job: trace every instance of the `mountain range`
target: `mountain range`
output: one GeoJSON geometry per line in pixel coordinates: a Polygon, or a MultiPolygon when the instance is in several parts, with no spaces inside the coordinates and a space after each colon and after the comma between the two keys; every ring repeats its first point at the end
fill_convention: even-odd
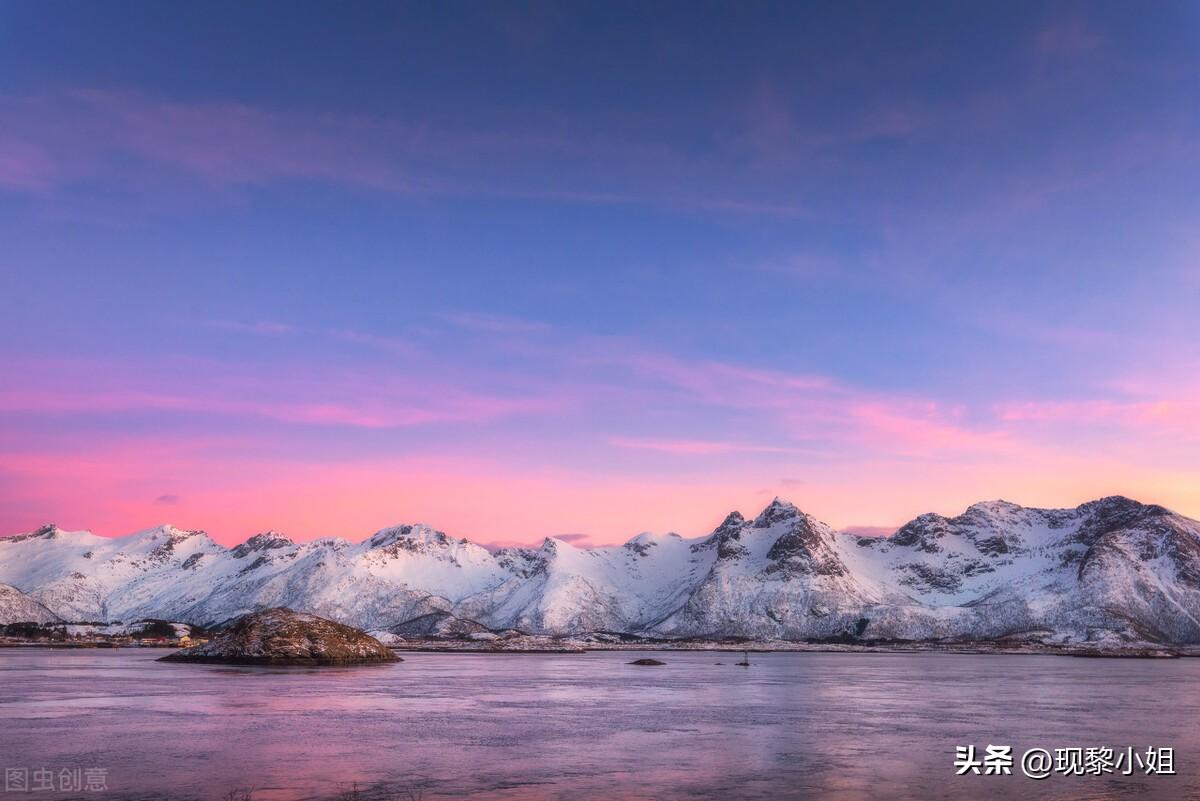
{"type": "Polygon", "coordinates": [[[539,547],[490,550],[420,524],[389,527],[358,543],[334,537],[297,544],[276,531],[259,534],[232,549],[217,544],[203,532],[162,526],[115,539],[49,526],[0,540],[0,620],[127,621],[149,617],[211,625],[266,607],[288,606],[362,628],[425,635],[508,629],[547,634],[615,632],[660,638],[702,638],[900,640],[1031,640],[1049,644],[1200,643],[1200,523],[1161,507],[1110,496],[1069,509],[1025,508],[1002,500],[974,504],[957,517],[923,514],[885,538],[841,533],[778,498],[750,520],[733,511],[710,535],[694,538],[643,533],[620,546],[583,548],[549,537],[539,547]]]}

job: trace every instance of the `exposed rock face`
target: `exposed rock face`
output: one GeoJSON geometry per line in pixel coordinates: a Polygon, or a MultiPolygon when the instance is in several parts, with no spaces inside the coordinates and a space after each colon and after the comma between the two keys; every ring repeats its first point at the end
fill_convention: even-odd
{"type": "Polygon", "coordinates": [[[231,553],[234,558],[243,558],[249,554],[289,547],[294,545],[293,541],[279,533],[274,531],[269,531],[252,536],[244,543],[232,549],[231,553]]]}
{"type": "Polygon", "coordinates": [[[392,634],[404,637],[464,637],[489,631],[485,626],[474,621],[457,617],[447,612],[433,612],[391,627],[388,631],[392,634]]]}
{"type": "Polygon", "coordinates": [[[730,515],[708,540],[719,543],[715,559],[700,560],[696,566],[704,568],[682,604],[647,629],[657,636],[718,638],[730,636],[789,639],[838,636],[852,626],[854,612],[881,600],[879,588],[867,578],[853,575],[839,550],[841,534],[790,504],[777,498],[750,523],[738,515],[730,515]]]}
{"type": "Polygon", "coordinates": [[[277,665],[341,665],[401,661],[393,652],[373,637],[357,629],[313,615],[295,612],[285,607],[278,607],[243,616],[225,632],[206,645],[180,651],[164,657],[160,661],[277,665]]]}

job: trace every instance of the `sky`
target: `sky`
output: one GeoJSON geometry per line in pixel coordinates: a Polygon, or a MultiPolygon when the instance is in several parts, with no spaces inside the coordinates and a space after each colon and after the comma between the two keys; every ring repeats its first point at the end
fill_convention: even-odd
{"type": "Polygon", "coordinates": [[[419,521],[483,543],[533,543],[563,533],[586,545],[620,542],[643,530],[706,534],[733,508],[751,515],[779,495],[835,526],[884,532],[923,512],[954,514],[984,498],[1059,507],[1120,493],[1200,518],[1200,9],[1195,3],[352,3],[2,3],[0,7],[0,536],[47,523],[116,536],[169,521],[233,544],[260,530],[359,539],[386,525],[419,521]]]}

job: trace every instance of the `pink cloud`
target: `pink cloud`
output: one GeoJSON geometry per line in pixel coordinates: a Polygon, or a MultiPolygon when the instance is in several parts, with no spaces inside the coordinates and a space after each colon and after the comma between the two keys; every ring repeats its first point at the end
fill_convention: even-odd
{"type": "Polygon", "coordinates": [[[1195,401],[1185,388],[1144,382],[1135,401],[1099,398],[1083,402],[959,402],[872,392],[825,377],[671,355],[632,342],[570,337],[556,331],[516,338],[537,369],[487,372],[391,357],[328,371],[313,380],[286,364],[240,370],[212,362],[175,363],[167,374],[193,376],[182,384],[157,379],[159,364],[6,363],[25,389],[0,391],[0,415],[22,414],[22,434],[12,425],[0,441],[0,518],[12,532],[54,517],[61,523],[119,533],[161,521],[164,492],[181,499],[168,510],[177,524],[210,529],[231,541],[261,528],[285,528],[299,536],[362,535],[394,522],[427,521],[461,537],[532,543],[561,531],[590,534],[595,542],[618,542],[643,529],[704,534],[732,508],[753,511],[766,495],[781,494],[830,523],[897,522],[931,509],[952,513],[979,499],[997,497],[1056,506],[1118,492],[1172,505],[1186,513],[1200,511],[1200,498],[1189,436],[1144,437],[1144,431],[1196,432],[1195,401]],[[352,428],[405,427],[445,421],[472,422],[472,436],[465,442],[431,439],[413,447],[427,455],[347,459],[328,432],[226,425],[226,417],[352,428]],[[153,410],[201,415],[209,437],[195,437],[167,424],[146,435],[73,424],[71,415],[126,414],[143,424],[153,410]],[[648,460],[641,450],[682,458],[648,460]],[[621,419],[633,421],[632,431],[613,430],[621,419]]]}
{"type": "MultiPolygon", "coordinates": [[[[318,114],[228,102],[178,102],[130,92],[79,89],[35,96],[0,96],[0,127],[5,133],[0,151],[17,154],[7,166],[0,162],[0,188],[44,192],[102,179],[148,199],[137,211],[161,213],[165,196],[175,204],[196,204],[196,188],[234,197],[239,190],[281,181],[319,181],[367,191],[416,196],[486,196],[554,200],[590,204],[647,204],[699,211],[785,218],[814,217],[814,207],[791,191],[763,193],[757,181],[748,179],[745,160],[737,145],[715,157],[699,155],[651,132],[657,128],[653,114],[568,116],[556,111],[472,120],[471,125],[399,114],[368,116],[318,114]]],[[[801,147],[774,146],[773,155],[785,157],[788,169],[828,168],[824,147],[841,142],[907,134],[921,126],[922,114],[904,107],[886,106],[837,123],[827,130],[800,130],[801,147]]],[[[103,218],[103,209],[89,207],[91,216],[103,218]]],[[[733,141],[737,135],[721,131],[720,138],[733,141]]],[[[74,202],[87,207],[86,197],[74,202]]]]}
{"type": "MultiPolygon", "coordinates": [[[[332,534],[358,540],[385,526],[402,522],[426,522],[452,534],[481,542],[534,544],[564,531],[588,535],[593,543],[618,543],[645,529],[696,535],[708,532],[734,507],[750,514],[765,504],[762,487],[775,494],[762,469],[751,465],[735,478],[719,471],[699,476],[631,475],[623,469],[518,467],[504,460],[459,456],[303,461],[272,456],[270,448],[240,446],[244,455],[233,461],[206,441],[163,443],[148,439],[93,446],[53,457],[36,451],[0,453],[0,484],[24,503],[0,505],[0,533],[26,531],[49,519],[71,528],[91,528],[102,534],[120,534],[169,520],[178,525],[207,530],[223,542],[234,543],[257,531],[276,527],[302,540],[332,534]],[[180,500],[169,508],[153,502],[166,484],[180,500]]],[[[806,484],[780,493],[834,526],[856,520],[903,521],[928,510],[954,515],[976,500],[1001,497],[1032,505],[1069,505],[1118,491],[1195,514],[1200,510],[1200,494],[1191,471],[1152,470],[1153,454],[1144,454],[1136,465],[1095,455],[1061,455],[1050,451],[1037,463],[910,463],[881,459],[801,468],[806,484]]]]}
{"type": "Polygon", "coordinates": [[[226,320],[211,320],[204,323],[214,328],[240,333],[270,335],[282,335],[296,333],[299,329],[292,325],[269,321],[258,321],[246,322],[226,320]]]}
{"type": "Polygon", "coordinates": [[[855,404],[851,410],[852,417],[859,425],[858,435],[871,447],[885,448],[911,455],[931,456],[949,453],[971,453],[996,455],[1012,452],[1017,445],[1004,430],[976,430],[957,423],[953,412],[947,412],[934,402],[915,406],[910,404],[880,401],[855,404]]]}
{"type": "Polygon", "coordinates": [[[745,405],[757,408],[786,404],[795,399],[796,394],[822,392],[836,389],[835,383],[825,376],[796,374],[707,360],[688,361],[665,353],[639,348],[627,342],[615,347],[611,343],[594,343],[589,359],[617,365],[640,374],[644,377],[686,391],[701,400],[719,405],[745,405]]]}
{"type": "Polygon", "coordinates": [[[370,332],[347,328],[315,328],[274,321],[256,321],[206,320],[202,323],[209,327],[238,334],[257,335],[272,337],[277,336],[306,336],[320,338],[373,348],[382,351],[410,356],[419,355],[420,349],[412,339],[381,335],[370,332]]]}
{"type": "Polygon", "coordinates": [[[509,316],[476,313],[472,312],[458,312],[444,315],[442,318],[460,327],[493,334],[545,334],[551,331],[552,327],[540,321],[517,318],[509,316]]]}
{"type": "MultiPolygon", "coordinates": [[[[225,380],[219,389],[210,383],[202,392],[173,393],[138,391],[96,391],[90,392],[21,390],[0,392],[0,412],[55,414],[129,413],[149,411],[186,412],[222,415],[259,417],[287,423],[333,425],[369,428],[407,427],[442,422],[476,422],[517,415],[551,412],[562,407],[561,399],[542,397],[514,398],[472,393],[455,387],[422,386],[407,397],[384,398],[379,392],[345,401],[247,399],[263,390],[254,383],[239,385],[225,380]]],[[[338,389],[344,394],[352,394],[343,386],[338,389]]]]}
{"type": "Polygon", "coordinates": [[[276,527],[302,539],[333,535],[359,539],[378,529],[398,522],[425,522],[476,541],[532,544],[567,531],[606,542],[621,541],[649,526],[684,526],[699,533],[716,525],[724,513],[719,506],[751,493],[722,484],[716,490],[711,482],[646,481],[626,476],[539,469],[520,470],[493,461],[460,457],[431,457],[314,463],[263,457],[252,451],[235,462],[201,448],[122,444],[54,458],[34,452],[0,454],[0,478],[38,506],[37,516],[0,507],[0,531],[15,533],[51,519],[70,528],[86,527],[111,536],[162,522],[163,508],[146,488],[169,482],[180,500],[170,508],[170,523],[207,530],[223,542],[235,542],[256,531],[276,527]]]}
{"type": "Polygon", "coordinates": [[[1052,423],[1076,426],[1090,426],[1116,424],[1147,433],[1157,431],[1163,433],[1175,432],[1194,433],[1200,430],[1200,400],[1195,397],[1182,397],[1132,401],[1100,399],[1062,401],[1035,401],[1001,405],[996,408],[997,417],[1005,422],[1022,423],[1052,423]]]}
{"type": "MultiPolygon", "coordinates": [[[[183,103],[130,93],[86,89],[38,96],[0,96],[0,127],[5,133],[0,151],[13,155],[0,163],[0,186],[22,191],[44,191],[99,177],[146,194],[171,192],[170,183],[181,178],[211,190],[229,190],[286,180],[323,181],[367,190],[410,195],[484,195],[565,200],[584,203],[652,203],[755,214],[791,215],[797,210],[785,204],[713,192],[717,176],[706,183],[695,178],[698,171],[714,172],[713,167],[665,143],[609,135],[596,129],[597,121],[559,118],[476,121],[468,128],[405,117],[329,115],[283,111],[230,102],[183,103]],[[571,190],[563,190],[564,178],[570,177],[571,190]]],[[[607,120],[611,126],[624,126],[627,120],[607,120]]]]}
{"type": "Polygon", "coordinates": [[[892,397],[846,385],[824,376],[796,374],[709,361],[688,362],[669,356],[624,348],[609,358],[651,379],[661,381],[703,403],[763,414],[776,425],[778,445],[757,447],[730,441],[698,439],[615,438],[612,444],[680,453],[787,452],[811,451],[811,446],[801,448],[799,443],[826,440],[829,448],[866,448],[877,452],[910,455],[1013,454],[1023,446],[1000,426],[967,425],[964,410],[918,398],[892,397]]]}
{"type": "Polygon", "coordinates": [[[828,165],[838,148],[885,138],[898,138],[911,136],[930,124],[931,118],[927,110],[895,99],[875,104],[846,105],[836,117],[817,119],[797,101],[795,89],[763,80],[749,92],[740,113],[741,126],[735,137],[735,144],[750,155],[756,167],[763,170],[790,167],[817,162],[828,165]]]}
{"type": "Polygon", "coordinates": [[[659,451],[666,453],[686,455],[706,455],[736,453],[795,453],[798,449],[732,442],[692,440],[642,439],[623,437],[610,437],[608,442],[618,448],[659,451]]]}
{"type": "Polygon", "coordinates": [[[11,137],[0,136],[0,185],[22,190],[47,191],[62,178],[55,160],[44,148],[30,142],[11,137]]]}
{"type": "Polygon", "coordinates": [[[404,193],[445,191],[447,187],[413,175],[416,166],[440,153],[455,152],[465,158],[479,158],[494,150],[525,147],[510,134],[490,138],[476,133],[443,131],[435,135],[418,125],[358,117],[286,113],[226,102],[182,103],[119,92],[84,90],[32,97],[0,97],[0,119],[7,131],[5,152],[15,154],[12,166],[0,172],[5,184],[13,188],[41,187],[100,175],[153,182],[159,179],[129,163],[130,156],[161,171],[163,167],[210,185],[254,185],[284,178],[332,181],[375,190],[404,193]],[[114,159],[123,163],[119,171],[114,166],[114,159]]]}

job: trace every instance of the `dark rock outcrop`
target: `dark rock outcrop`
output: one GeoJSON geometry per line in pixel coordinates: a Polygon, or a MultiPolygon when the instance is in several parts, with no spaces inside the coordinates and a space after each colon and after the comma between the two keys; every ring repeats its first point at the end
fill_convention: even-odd
{"type": "Polygon", "coordinates": [[[487,627],[475,621],[458,617],[446,611],[436,611],[406,621],[388,629],[391,633],[404,637],[463,637],[489,631],[487,627]]]}
{"type": "Polygon", "coordinates": [[[274,531],[269,531],[251,536],[247,541],[232,549],[232,555],[236,558],[240,559],[252,553],[286,548],[295,544],[290,539],[274,531]]]}

